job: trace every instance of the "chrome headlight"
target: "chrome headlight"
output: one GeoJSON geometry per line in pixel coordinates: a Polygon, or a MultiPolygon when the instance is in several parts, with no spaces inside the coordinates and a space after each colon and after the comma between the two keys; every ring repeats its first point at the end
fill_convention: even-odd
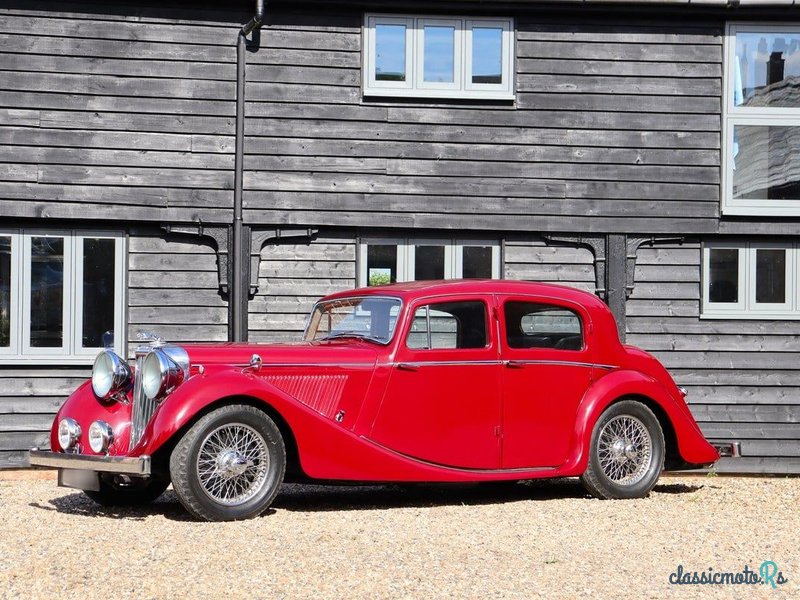
{"type": "Polygon", "coordinates": [[[129,386],[132,379],[132,372],[126,361],[110,350],[104,350],[97,357],[95,361],[92,373],[92,388],[96,396],[103,400],[111,399],[114,395],[124,390],[129,386]]]}
{"type": "Polygon", "coordinates": [[[93,422],[90,426],[88,432],[88,442],[93,452],[98,453],[105,453],[113,441],[113,431],[110,425],[103,421],[98,421],[93,422]]]}
{"type": "Polygon", "coordinates": [[[60,421],[58,429],[58,440],[59,444],[64,451],[71,450],[77,443],[81,434],[81,429],[79,424],[72,418],[65,418],[60,421]]]}
{"type": "Polygon", "coordinates": [[[149,399],[158,400],[174,389],[183,382],[188,374],[189,363],[187,354],[182,348],[171,346],[153,349],[144,360],[142,368],[142,378],[143,392],[149,399]]]}

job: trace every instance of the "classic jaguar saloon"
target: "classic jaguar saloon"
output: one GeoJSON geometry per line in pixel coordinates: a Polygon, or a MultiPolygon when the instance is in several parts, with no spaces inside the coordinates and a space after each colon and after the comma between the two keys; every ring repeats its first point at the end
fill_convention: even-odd
{"type": "Polygon", "coordinates": [[[31,450],[31,464],[59,468],[59,485],[81,489],[99,504],[136,504],[154,500],[171,483],[185,509],[201,520],[234,520],[257,516],[271,504],[284,480],[338,482],[471,482],[579,476],[590,493],[600,498],[636,498],[648,495],[663,470],[707,466],[719,459],[718,451],[704,439],[685,402],[683,392],[657,360],[640,349],[620,344],[612,313],[596,296],[575,289],[537,283],[471,280],[467,281],[400,283],[332,294],[315,303],[302,341],[292,344],[215,344],[172,346],[156,338],[137,350],[134,365],[106,349],[96,359],[92,376],[65,401],[51,429],[51,451],[31,450]]]}

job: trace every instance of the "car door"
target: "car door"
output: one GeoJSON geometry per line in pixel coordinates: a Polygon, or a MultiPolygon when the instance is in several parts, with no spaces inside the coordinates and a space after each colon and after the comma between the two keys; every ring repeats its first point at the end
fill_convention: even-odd
{"type": "Polygon", "coordinates": [[[591,349],[587,341],[590,323],[588,314],[577,305],[551,298],[505,296],[500,298],[501,345],[503,392],[503,468],[554,467],[563,463],[568,457],[578,406],[592,379],[591,349]]]}
{"type": "Polygon", "coordinates": [[[414,458],[446,466],[476,469],[495,469],[500,467],[500,364],[492,309],[493,297],[487,296],[454,297],[418,302],[409,307],[409,314],[384,397],[370,433],[371,439],[391,449],[414,458]]]}

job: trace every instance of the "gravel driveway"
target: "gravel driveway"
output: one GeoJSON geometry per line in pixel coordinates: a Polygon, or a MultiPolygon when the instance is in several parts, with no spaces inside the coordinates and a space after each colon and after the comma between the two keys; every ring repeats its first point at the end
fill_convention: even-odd
{"type": "Polygon", "coordinates": [[[0,598],[208,598],[594,598],[800,598],[800,479],[664,477],[647,500],[603,501],[588,498],[576,480],[453,488],[428,486],[414,488],[285,486],[269,513],[255,520],[235,523],[202,523],[190,521],[170,490],[150,507],[113,511],[99,508],[78,492],[56,487],[53,480],[32,479],[14,480],[0,474],[0,598]],[[741,572],[746,565],[757,571],[764,560],[775,561],[788,582],[773,589],[767,585],[669,585],[669,576],[681,563],[685,570],[741,572]]]}

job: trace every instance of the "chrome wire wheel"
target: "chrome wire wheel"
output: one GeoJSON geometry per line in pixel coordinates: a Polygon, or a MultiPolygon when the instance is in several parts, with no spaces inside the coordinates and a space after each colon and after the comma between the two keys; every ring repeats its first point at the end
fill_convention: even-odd
{"type": "Polygon", "coordinates": [[[620,415],[611,419],[602,427],[598,439],[597,449],[600,466],[605,476],[614,483],[621,485],[634,485],[640,482],[649,472],[652,460],[653,446],[651,435],[644,423],[634,416],[628,415],[620,415]]]}
{"type": "Polygon", "coordinates": [[[198,480],[203,491],[214,502],[227,506],[237,506],[245,503],[259,493],[267,481],[270,462],[270,458],[266,441],[260,433],[248,425],[241,423],[226,423],[213,430],[203,439],[197,455],[196,468],[198,480]]]}

